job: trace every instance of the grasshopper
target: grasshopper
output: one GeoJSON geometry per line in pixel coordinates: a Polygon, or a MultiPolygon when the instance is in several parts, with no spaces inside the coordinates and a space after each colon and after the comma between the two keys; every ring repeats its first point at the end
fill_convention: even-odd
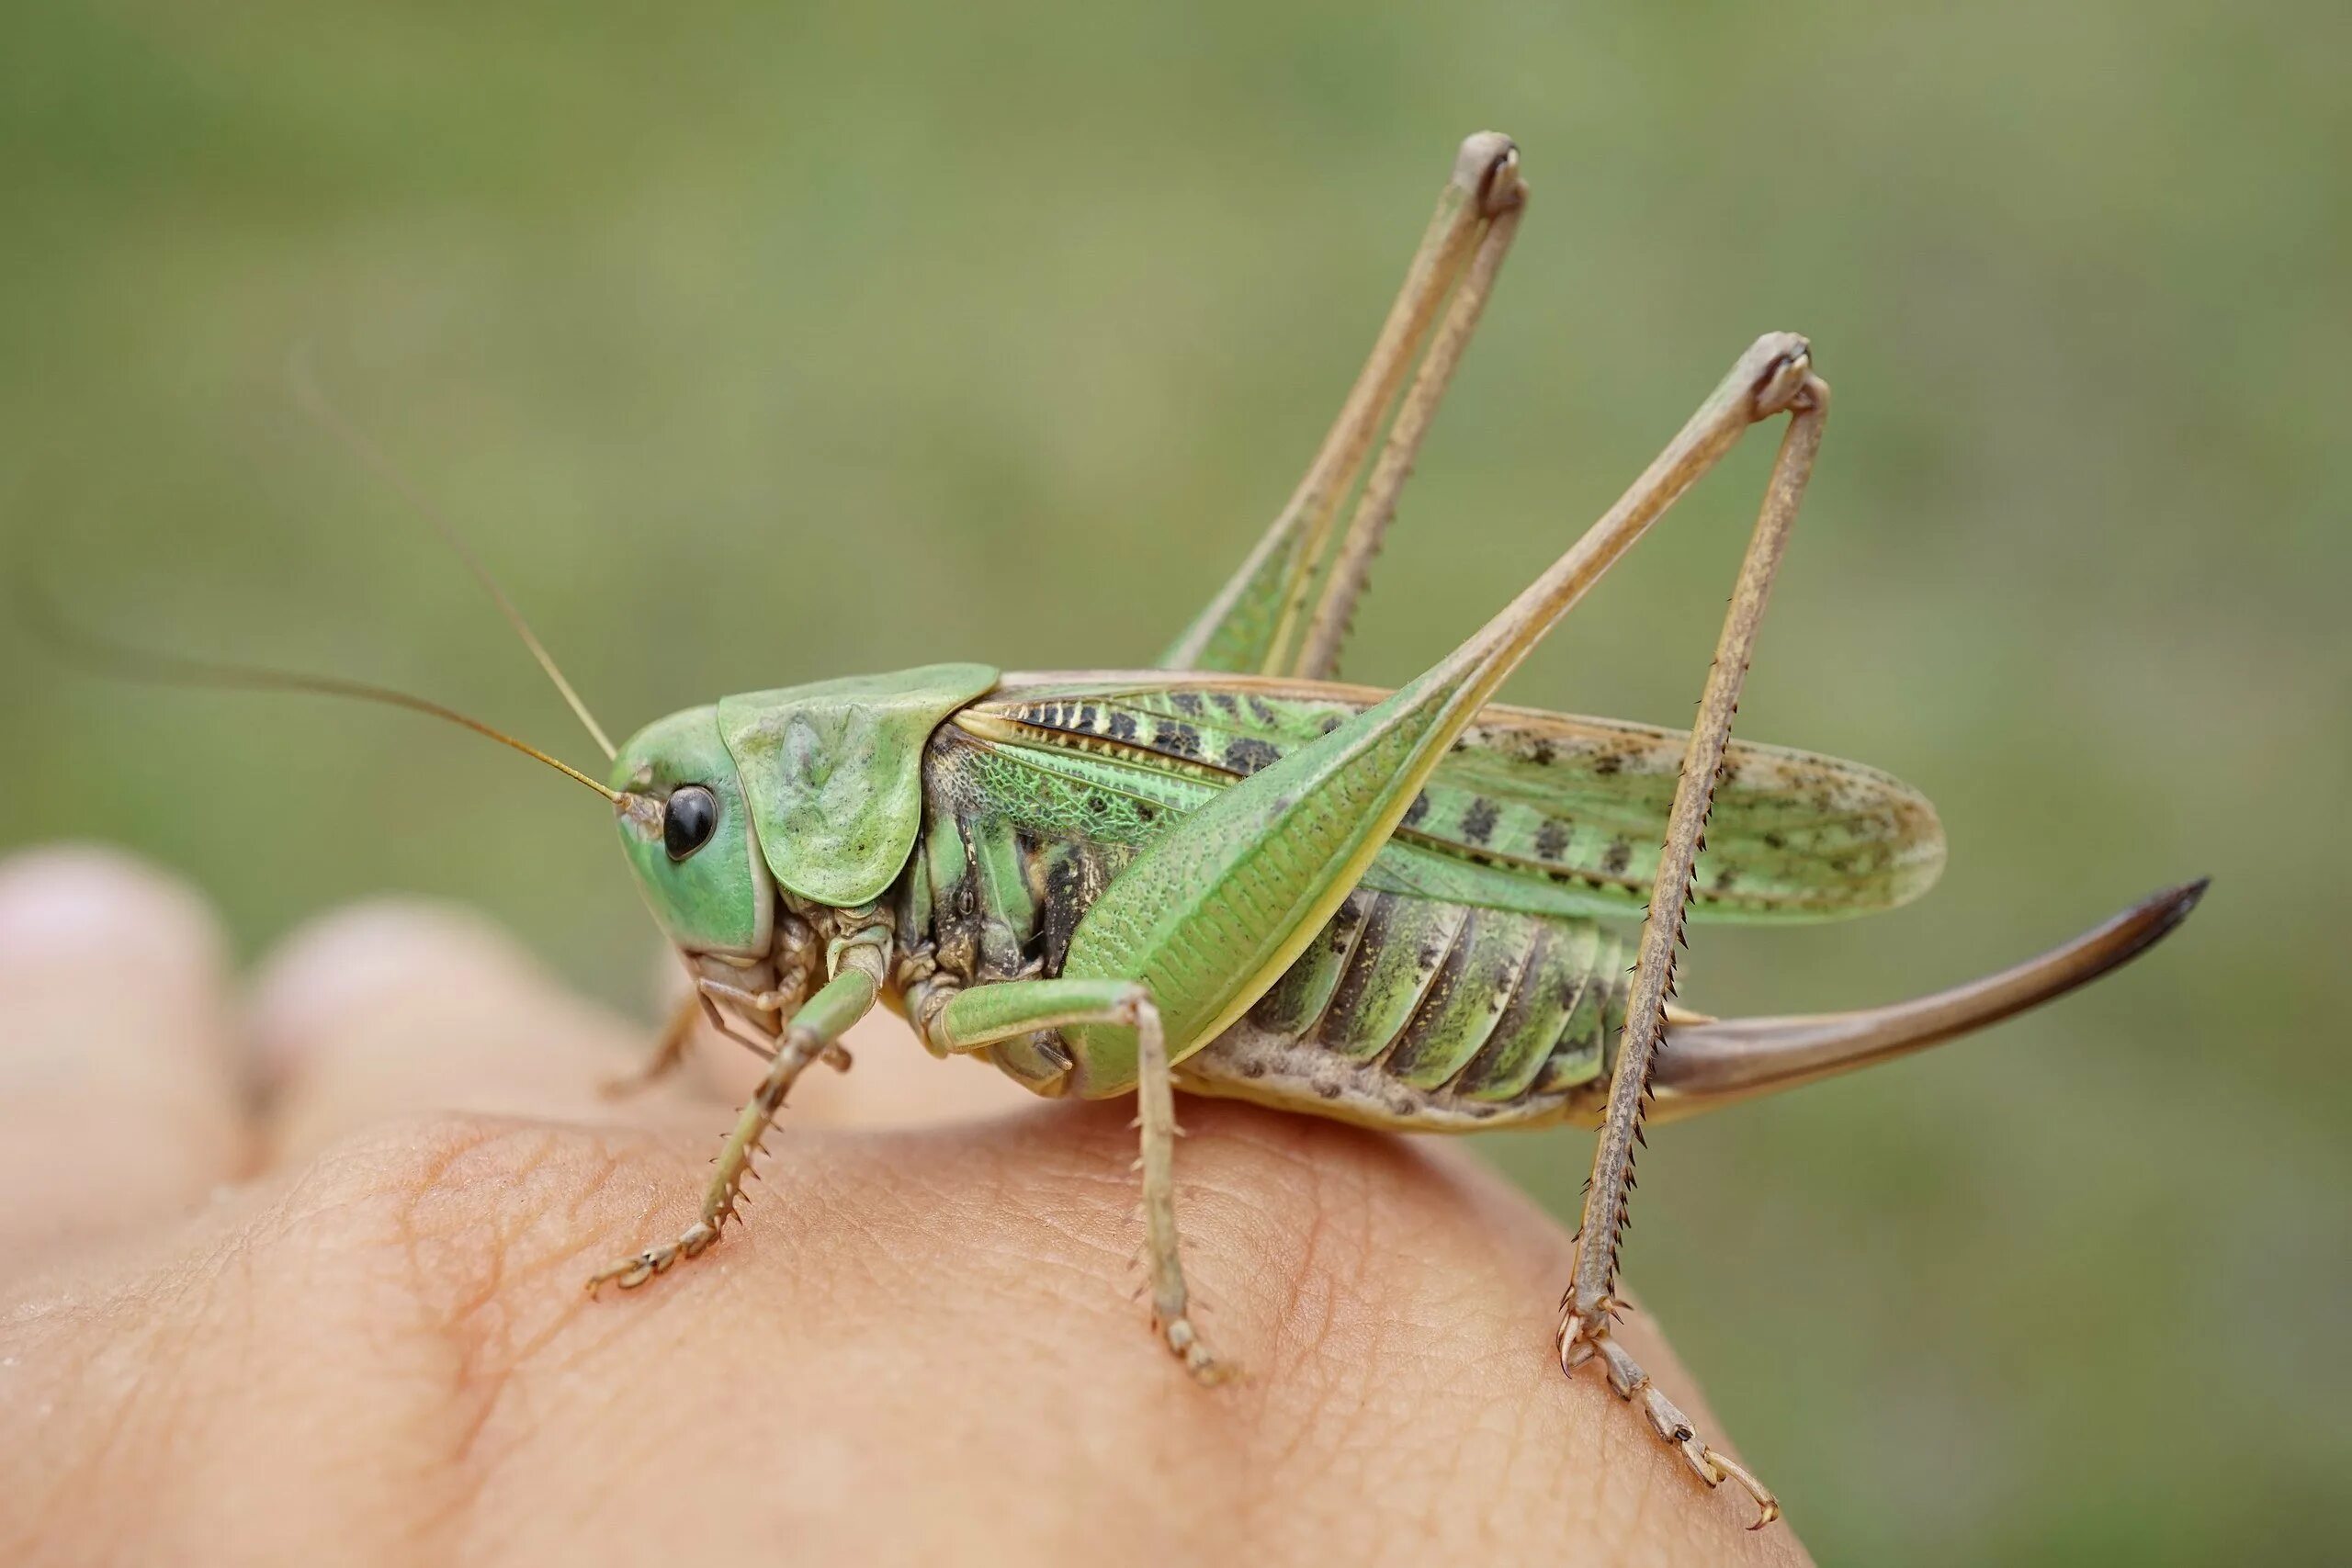
{"type": "Polygon", "coordinates": [[[1551,568],[1432,669],[1391,693],[1333,679],[1351,614],[1424,435],[1486,304],[1529,197],[1511,141],[1488,132],[1466,140],[1372,353],[1289,505],[1156,668],[1012,674],[967,662],[735,695],[658,719],[616,749],[473,557],[484,581],[614,764],[605,783],[436,705],[354,682],[182,666],[203,679],[328,690],[420,708],[488,732],[605,795],[639,890],[693,982],[639,1082],[674,1066],[704,1019],[768,1060],[727,1140],[691,1226],[598,1272],[588,1285],[639,1286],[719,1240],[763,1136],[810,1064],[848,1067],[842,1034],[879,1002],[901,1013],[934,1055],[979,1055],[1042,1097],[1136,1097],[1152,1319],[1165,1347],[1204,1383],[1227,1372],[1191,1318],[1178,1239],[1174,1089],[1399,1131],[1453,1133],[1573,1122],[1600,1129],[1555,1347],[1565,1373],[1593,1360],[1708,1487],[1736,1482],[1770,1523],[1780,1505],[1759,1479],[1706,1441],[1612,1337],[1620,1250],[1645,1115],[1682,1116],[1924,1048],[2052,998],[2127,962],[2186,918],[2204,883],[2168,888],[2053,952],[1947,992],[1866,1011],[1721,1021],[1672,1003],[1686,920],[1819,921],[1895,907],[1927,890],[1945,858],[1940,823],[1925,797],[1878,770],[1728,737],[1762,615],[1817,453],[1830,399],[1803,337],[1771,333],[1748,348],[1645,472],[1551,568]],[[1496,705],[1505,677],[1636,539],[1758,423],[1787,422],[1690,733],[1496,705]]]}

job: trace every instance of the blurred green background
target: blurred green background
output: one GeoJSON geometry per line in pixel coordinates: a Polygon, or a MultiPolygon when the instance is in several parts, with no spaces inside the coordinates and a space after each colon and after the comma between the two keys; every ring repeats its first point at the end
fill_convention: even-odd
{"type": "MultiPolygon", "coordinates": [[[[303,341],[341,400],[458,519],[617,728],[724,692],[962,656],[1023,668],[1145,660],[1213,588],[1288,492],[1368,343],[1461,134],[1491,124],[1519,136],[1537,204],[1383,560],[1349,673],[1401,680],[1514,592],[1631,478],[1757,332],[1808,332],[1838,409],[1742,717],[1744,733],[1878,761],[1939,800],[1954,860],[1930,899],[1874,923],[1699,936],[1689,996],[1711,1010],[1804,1009],[1893,998],[2011,962],[2165,882],[2214,873],[2206,908],[2160,953],[2088,994],[1960,1047],[1667,1133],[1645,1166],[1629,1272],[1826,1562],[2309,1562],[2342,1551],[2351,1150],[2343,803],[2352,781],[2342,367],[2352,361],[2351,11],[2323,4],[1586,8],[1464,3],[1389,18],[1330,0],[1193,8],[175,5],[14,6],[0,70],[0,522],[11,571],[38,559],[79,615],[156,645],[375,677],[467,705],[577,756],[588,750],[458,565],[295,411],[285,365],[303,341]]],[[[650,938],[604,818],[577,791],[456,733],[368,710],[92,684],[8,638],[0,687],[13,798],[0,842],[86,834],[129,842],[209,888],[250,951],[335,900],[400,887],[478,901],[581,981],[634,1007],[650,938]]],[[[1517,700],[1673,723],[1690,713],[1770,442],[1690,499],[1512,682],[1517,700]]],[[[1494,1155],[1555,1205],[1577,1192],[1585,1147],[1561,1134],[1494,1145],[1494,1155]]]]}

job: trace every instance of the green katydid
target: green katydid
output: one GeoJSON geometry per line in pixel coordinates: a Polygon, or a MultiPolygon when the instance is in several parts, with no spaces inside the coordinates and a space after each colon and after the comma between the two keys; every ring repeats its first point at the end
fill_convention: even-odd
{"type": "MultiPolygon", "coordinates": [[[[978,1055],[1042,1096],[1137,1097],[1152,1314],[1166,1347],[1204,1382],[1225,1371],[1190,1319],[1176,1221],[1174,1088],[1390,1129],[1453,1132],[1575,1122],[1601,1129],[1556,1344],[1564,1371],[1592,1359],[1709,1487],[1736,1480],[1770,1521],[1780,1506],[1758,1479],[1706,1442],[1611,1336],[1619,1250],[1645,1112],[1683,1115],[1926,1047],[2052,998],[2125,963],[2184,919],[2203,883],[2167,889],[2041,958],[1939,995],[1861,1012],[1724,1021],[1670,1004],[1685,919],[1816,921],[1894,907],[1927,889],[1943,863],[1941,828],[1924,797],[1874,769],[1727,739],[1766,600],[1813,464],[1829,402],[1804,338],[1775,333],[1750,347],[1626,494],[1518,598],[1428,672],[1392,694],[1331,679],[1351,610],[1422,439],[1487,299],[1527,200],[1512,142],[1490,132],[1467,140],[1373,352],[1295,497],[1224,589],[1152,670],[1015,674],[966,663],[732,696],[658,720],[615,750],[500,592],[499,602],[614,763],[605,784],[499,735],[607,796],[640,891],[694,980],[645,1077],[675,1064],[701,1017],[768,1058],[689,1228],[595,1275],[632,1288],[711,1247],[734,1213],[750,1160],[796,1079],[815,1060],[847,1066],[839,1037],[879,1000],[894,1006],[934,1055],[978,1055]],[[1649,525],[1757,423],[1789,421],[1690,734],[1495,705],[1510,670],[1649,525]]],[[[173,672],[198,680],[320,689],[403,704],[485,729],[439,706],[359,684],[180,663],[173,672]]]]}

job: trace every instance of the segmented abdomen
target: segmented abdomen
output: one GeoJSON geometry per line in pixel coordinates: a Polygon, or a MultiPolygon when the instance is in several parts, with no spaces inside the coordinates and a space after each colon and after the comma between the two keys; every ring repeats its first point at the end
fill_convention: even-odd
{"type": "Polygon", "coordinates": [[[1319,938],[1247,1015],[1254,1030],[1378,1068],[1382,1077],[1404,1089],[1498,1105],[1580,1085],[1601,1075],[1607,1046],[1623,1024],[1629,953],[1624,933],[1592,921],[1490,909],[1360,888],[1341,906],[1319,938]]]}
{"type": "MultiPolygon", "coordinates": [[[[1349,896],[1314,942],[1232,1030],[1181,1065],[1180,1076],[1193,1088],[1354,1120],[1453,1129],[1557,1118],[1577,1089],[1600,1077],[1623,1019],[1634,927],[1575,917],[1525,913],[1361,887],[1349,896]]],[[[1059,973],[1074,929],[1095,897],[1152,833],[1182,811],[1124,797],[1098,803],[1074,782],[993,776],[1001,757],[944,726],[927,750],[925,840],[900,894],[902,948],[930,951],[941,970],[967,985],[1059,973]]],[[[1043,1045],[1033,1040],[998,1050],[998,1065],[1034,1083],[1043,1045]]]]}

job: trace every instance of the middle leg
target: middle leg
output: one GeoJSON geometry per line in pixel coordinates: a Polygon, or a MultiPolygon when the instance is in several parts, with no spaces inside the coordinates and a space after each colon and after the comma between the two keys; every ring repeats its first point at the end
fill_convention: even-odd
{"type": "Polygon", "coordinates": [[[930,1046],[949,1053],[966,1053],[1036,1032],[1088,1023],[1131,1029],[1137,1041],[1136,1096],[1147,1249],[1155,1322],[1169,1348],[1203,1383],[1216,1383],[1231,1374],[1230,1365],[1216,1359],[1192,1323],[1176,1218],[1173,1149],[1180,1130],[1175,1122],[1172,1078],[1160,1014],[1145,985],[1119,979],[1040,979],[1000,982],[960,991],[937,1015],[928,1029],[930,1046]]]}

